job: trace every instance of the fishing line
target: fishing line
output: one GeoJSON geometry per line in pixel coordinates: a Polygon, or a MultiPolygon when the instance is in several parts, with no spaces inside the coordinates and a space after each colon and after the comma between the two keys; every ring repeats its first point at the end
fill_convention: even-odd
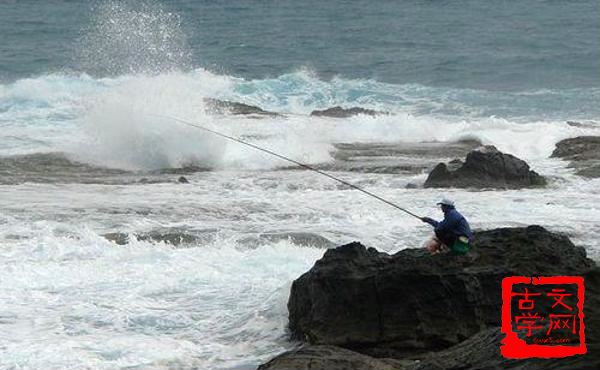
{"type": "Polygon", "coordinates": [[[404,208],[397,205],[375,194],[346,181],[338,178],[328,173],[274,152],[237,138],[222,133],[188,121],[175,117],[156,114],[150,114],[150,115],[166,119],[170,119],[189,126],[194,127],[238,143],[248,146],[252,148],[266,153],[281,159],[295,164],[306,169],[317,173],[339,182],[363,193],[404,212],[416,218],[421,219],[421,217],[404,208]]]}

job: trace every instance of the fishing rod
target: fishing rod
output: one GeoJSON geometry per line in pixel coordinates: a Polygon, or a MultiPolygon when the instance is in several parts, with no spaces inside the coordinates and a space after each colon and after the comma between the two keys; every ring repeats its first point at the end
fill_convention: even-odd
{"type": "Polygon", "coordinates": [[[266,149],[232,136],[227,135],[192,122],[191,122],[175,117],[156,114],[152,114],[150,115],[166,119],[170,119],[189,126],[194,127],[238,143],[248,146],[252,148],[266,153],[286,161],[290,162],[308,170],[315,172],[341,183],[374,198],[414,217],[420,219],[421,217],[404,208],[397,205],[375,194],[346,181],[338,178],[328,173],[308,165],[266,149]]]}

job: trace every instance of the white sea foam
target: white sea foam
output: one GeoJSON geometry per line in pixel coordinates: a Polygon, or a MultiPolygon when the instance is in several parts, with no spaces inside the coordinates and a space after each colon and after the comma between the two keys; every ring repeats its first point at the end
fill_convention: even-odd
{"type": "MultiPolygon", "coordinates": [[[[559,120],[540,120],[533,117],[506,118],[483,116],[475,114],[459,115],[431,112],[422,115],[417,108],[425,98],[413,100],[406,106],[407,98],[396,101],[398,105],[391,107],[393,100],[380,99],[391,86],[363,81],[319,81],[303,71],[279,79],[283,87],[268,81],[247,81],[198,69],[190,73],[174,72],[157,75],[128,75],[115,78],[94,79],[86,75],[76,76],[53,75],[19,81],[0,87],[0,106],[5,108],[0,115],[4,128],[3,153],[8,154],[37,151],[61,150],[71,153],[75,159],[100,165],[130,169],[152,169],[183,166],[190,164],[220,168],[271,168],[282,164],[277,160],[224,142],[213,135],[159,116],[179,118],[239,137],[248,137],[250,141],[307,163],[326,162],[330,160],[331,144],[339,142],[392,142],[450,141],[466,138],[475,138],[526,159],[545,158],[551,153],[554,143],[566,137],[597,133],[599,129],[591,127],[572,127],[559,120]],[[238,117],[219,117],[206,113],[204,100],[207,96],[259,105],[263,108],[288,113],[285,117],[251,120],[238,117]],[[307,116],[310,110],[335,104],[346,106],[358,105],[393,113],[375,117],[359,116],[343,120],[307,116]],[[315,89],[311,92],[289,92],[290,79],[295,78],[301,89],[315,89]],[[339,96],[322,96],[335,88],[347,92],[339,96]],[[350,91],[361,91],[360,97],[350,96],[350,91]]],[[[400,88],[419,92],[418,86],[400,88]]]]}
{"type": "Polygon", "coordinates": [[[52,369],[79,368],[109,369],[129,367],[162,368],[165,364],[181,362],[187,368],[193,365],[203,368],[222,368],[280,350],[285,346],[286,297],[291,280],[308,268],[321,251],[316,249],[295,247],[287,243],[263,246],[253,250],[238,250],[233,241],[225,239],[197,248],[174,250],[165,245],[138,242],[119,248],[90,231],[82,229],[74,237],[56,237],[49,229],[31,239],[3,248],[0,296],[2,300],[0,315],[4,335],[0,340],[3,355],[0,360],[0,367],[15,365],[21,368],[43,368],[52,369]]]}

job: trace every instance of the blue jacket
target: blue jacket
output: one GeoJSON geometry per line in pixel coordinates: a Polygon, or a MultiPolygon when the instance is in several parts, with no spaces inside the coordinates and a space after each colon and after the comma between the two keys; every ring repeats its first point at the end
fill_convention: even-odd
{"type": "Polygon", "coordinates": [[[456,236],[466,236],[471,243],[472,236],[472,232],[469,225],[467,221],[456,209],[452,208],[445,214],[444,220],[440,222],[433,220],[429,223],[434,227],[435,231],[444,234],[448,233],[452,234],[456,236]]]}

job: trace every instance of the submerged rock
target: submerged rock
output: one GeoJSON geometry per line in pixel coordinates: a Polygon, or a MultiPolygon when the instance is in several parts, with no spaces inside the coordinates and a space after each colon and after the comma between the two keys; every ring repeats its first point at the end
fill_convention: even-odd
{"type": "Polygon", "coordinates": [[[475,232],[473,250],[466,256],[440,254],[431,256],[422,250],[410,249],[391,255],[354,243],[328,250],[312,268],[293,283],[288,304],[290,329],[294,338],[308,342],[303,348],[285,353],[262,367],[270,370],[293,369],[397,369],[401,370],[450,369],[571,369],[598,368],[600,356],[600,269],[587,257],[584,248],[574,246],[566,236],[550,232],[538,225],[521,228],[505,228],[475,232]],[[567,359],[539,360],[507,360],[500,355],[501,282],[503,277],[516,275],[527,276],[583,275],[586,282],[585,318],[588,354],[567,359]]]}
{"type": "Polygon", "coordinates": [[[364,108],[358,107],[347,108],[343,108],[339,106],[335,106],[327,109],[321,110],[315,110],[311,112],[311,116],[329,117],[338,118],[346,118],[361,114],[373,116],[377,115],[386,114],[386,113],[364,108]]]}
{"type": "Polygon", "coordinates": [[[577,169],[577,174],[581,176],[596,178],[600,177],[600,136],[580,136],[563,140],[557,143],[551,157],[556,157],[571,161],[569,166],[577,169]]]}
{"type": "Polygon", "coordinates": [[[209,98],[205,98],[204,100],[207,104],[212,112],[220,114],[246,115],[263,116],[281,116],[279,113],[267,111],[259,107],[242,103],[209,98]]]}
{"type": "Polygon", "coordinates": [[[0,156],[0,185],[10,185],[26,183],[38,183],[61,184],[75,183],[86,184],[128,184],[135,181],[135,174],[126,170],[115,169],[88,164],[75,160],[65,153],[59,152],[50,152],[48,153],[38,153],[0,156]]]}
{"type": "Polygon", "coordinates": [[[274,232],[264,233],[254,236],[244,238],[239,242],[250,248],[257,248],[261,245],[280,242],[281,241],[286,240],[298,246],[314,247],[321,248],[330,248],[336,246],[333,242],[322,236],[317,234],[304,232],[282,232],[278,233],[274,232]]]}
{"type": "Polygon", "coordinates": [[[189,183],[189,181],[186,177],[182,176],[180,176],[177,181],[179,183],[185,183],[185,184],[189,183]]]}
{"type": "Polygon", "coordinates": [[[206,172],[214,170],[210,167],[204,166],[200,166],[193,164],[187,164],[181,167],[165,168],[157,170],[150,172],[153,174],[161,175],[165,174],[174,175],[180,175],[193,174],[199,172],[206,172]]]}
{"type": "Polygon", "coordinates": [[[570,126],[576,127],[580,127],[589,128],[598,127],[598,124],[600,123],[593,121],[582,121],[584,122],[576,121],[567,121],[566,124],[570,126]]]}
{"type": "Polygon", "coordinates": [[[546,185],[546,179],[530,169],[529,165],[524,161],[512,155],[500,152],[493,146],[483,146],[468,153],[465,162],[458,160],[451,161],[447,164],[439,163],[430,173],[424,185],[426,187],[492,188],[519,188],[546,185]]]}
{"type": "Polygon", "coordinates": [[[132,236],[140,241],[147,241],[156,243],[161,242],[175,246],[190,245],[196,245],[203,241],[207,241],[211,238],[212,230],[199,231],[198,234],[176,229],[160,229],[147,232],[126,233],[124,232],[115,232],[103,234],[103,237],[112,242],[119,245],[125,245],[130,243],[132,236]]]}

